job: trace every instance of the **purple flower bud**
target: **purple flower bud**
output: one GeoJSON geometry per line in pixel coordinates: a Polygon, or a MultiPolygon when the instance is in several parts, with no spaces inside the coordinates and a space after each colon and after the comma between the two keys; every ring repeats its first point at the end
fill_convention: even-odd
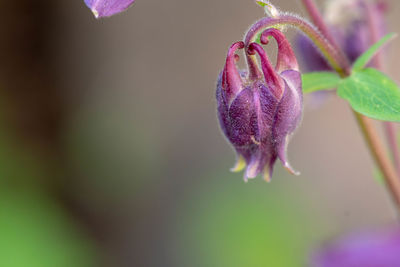
{"type": "Polygon", "coordinates": [[[86,5],[90,8],[96,18],[107,17],[108,17],[121,12],[125,10],[131,5],[133,4],[135,0],[85,0],[86,5]]]}
{"type": "Polygon", "coordinates": [[[238,69],[236,65],[239,56],[235,54],[236,50],[244,48],[244,42],[234,43],[230,48],[227,55],[225,66],[218,79],[216,95],[218,106],[218,116],[221,127],[225,135],[237,152],[238,162],[232,171],[239,171],[247,165],[244,176],[245,180],[256,177],[259,173],[263,173],[265,180],[269,181],[272,174],[274,163],[278,157],[285,167],[292,173],[296,173],[289,165],[286,155],[286,148],[289,137],[294,131],[300,122],[302,113],[302,95],[301,76],[298,70],[298,64],[290,45],[283,34],[278,29],[268,29],[261,36],[261,42],[266,45],[270,36],[274,37],[278,44],[278,54],[275,69],[271,64],[264,49],[258,43],[252,43],[246,48],[247,54],[248,71],[238,69]],[[256,54],[259,55],[262,73],[257,66],[256,54]]]}
{"type": "Polygon", "coordinates": [[[311,260],[311,267],[360,267],[395,267],[400,266],[400,228],[366,233],[350,236],[326,247],[314,254],[311,260]]]}

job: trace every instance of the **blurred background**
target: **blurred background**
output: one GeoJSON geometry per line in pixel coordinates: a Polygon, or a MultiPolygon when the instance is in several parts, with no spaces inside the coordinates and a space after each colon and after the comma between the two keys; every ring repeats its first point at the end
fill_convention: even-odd
{"type": "MultiPolygon", "coordinates": [[[[217,75],[223,66],[227,50],[231,43],[240,39],[251,24],[264,13],[252,0],[153,1],[139,0],[126,12],[108,19],[96,20],[82,1],[27,0],[13,1],[0,0],[0,267],[38,266],[165,266],[189,267],[262,266],[306,266],[309,252],[335,236],[356,230],[391,224],[395,217],[392,205],[383,185],[372,176],[374,168],[349,108],[342,100],[332,97],[318,108],[309,106],[305,108],[303,123],[289,145],[289,155],[292,165],[302,173],[300,177],[291,176],[278,163],[271,183],[267,184],[260,178],[243,183],[242,173],[230,173],[229,169],[234,163],[236,156],[219,129],[216,116],[215,86],[217,75]]],[[[398,39],[392,47],[387,65],[392,79],[399,80],[400,55],[396,49],[398,39]]],[[[389,30],[398,32],[400,4],[392,0],[388,16],[389,30]]],[[[305,15],[299,0],[275,1],[281,9],[305,15]]]]}

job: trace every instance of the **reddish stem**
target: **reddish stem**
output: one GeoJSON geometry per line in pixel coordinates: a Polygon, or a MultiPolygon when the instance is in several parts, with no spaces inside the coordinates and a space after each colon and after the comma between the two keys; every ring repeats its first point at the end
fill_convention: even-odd
{"type": "Polygon", "coordinates": [[[315,2],[312,0],[302,0],[303,4],[306,8],[312,20],[317,27],[325,37],[328,41],[329,41],[337,48],[339,48],[336,42],[327,27],[322,18],[321,14],[316,6],[315,2]]]}
{"type": "MultiPolygon", "coordinates": [[[[400,179],[400,156],[396,130],[395,124],[392,122],[383,122],[383,124],[387,141],[397,173],[397,175],[400,179]]],[[[364,7],[366,8],[367,14],[367,19],[371,34],[371,45],[377,42],[381,36],[380,35],[378,22],[376,16],[377,15],[372,4],[367,3],[364,7]]],[[[378,51],[378,52],[373,59],[372,63],[375,68],[382,70],[384,69],[384,61],[382,55],[382,51],[378,51]]]]}
{"type": "MultiPolygon", "coordinates": [[[[321,52],[326,59],[330,66],[342,76],[346,76],[349,72],[350,68],[350,64],[344,54],[335,48],[321,33],[316,27],[304,20],[294,15],[286,14],[282,14],[277,17],[267,17],[260,20],[253,24],[246,34],[244,41],[248,53],[248,48],[251,43],[256,42],[257,37],[261,35],[266,30],[270,28],[275,28],[291,26],[302,32],[313,41],[313,42],[321,52]]],[[[248,58],[252,60],[255,56],[250,54],[248,58]]]]}

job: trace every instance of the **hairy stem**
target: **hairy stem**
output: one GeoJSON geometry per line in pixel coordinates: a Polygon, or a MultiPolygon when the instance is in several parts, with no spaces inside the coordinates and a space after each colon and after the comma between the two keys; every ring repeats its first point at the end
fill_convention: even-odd
{"type": "Polygon", "coordinates": [[[277,17],[267,17],[262,19],[258,21],[250,28],[245,37],[244,41],[246,49],[253,42],[262,34],[262,32],[269,28],[280,28],[290,26],[295,28],[299,30],[311,39],[321,52],[324,56],[332,68],[336,71],[342,76],[344,76],[349,73],[350,66],[346,57],[342,56],[345,55],[337,49],[311,24],[304,20],[296,16],[289,14],[282,14],[277,17]]]}
{"type": "MultiPolygon", "coordinates": [[[[377,165],[381,171],[384,177],[386,186],[391,195],[391,196],[395,203],[399,212],[400,212],[400,181],[397,176],[395,169],[392,164],[386,153],[383,145],[372,122],[372,120],[358,113],[353,110],[358,123],[362,132],[371,154],[377,165]]],[[[317,27],[326,31],[329,32],[329,31],[320,14],[320,13],[313,0],[302,0],[306,8],[317,27]]],[[[349,71],[345,71],[345,76],[349,75],[349,71]]],[[[337,72],[342,75],[343,75],[343,72],[337,72]]],[[[337,54],[340,55],[344,53],[342,52],[337,54]]],[[[341,50],[340,48],[336,48],[337,50],[341,50]]]]}
{"type": "Polygon", "coordinates": [[[337,44],[331,33],[324,22],[321,14],[315,4],[314,0],[302,0],[303,4],[306,8],[312,20],[317,27],[329,42],[334,46],[336,50],[341,51],[341,50],[337,44]]]}

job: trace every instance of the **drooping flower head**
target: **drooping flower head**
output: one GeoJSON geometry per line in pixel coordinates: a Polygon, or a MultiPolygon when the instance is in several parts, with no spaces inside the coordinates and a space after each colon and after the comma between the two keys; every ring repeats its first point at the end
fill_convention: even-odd
{"type": "Polygon", "coordinates": [[[312,267],[366,267],[395,267],[400,266],[400,228],[394,229],[387,229],[352,235],[329,245],[319,250],[312,255],[311,262],[312,267]]]}
{"type": "Polygon", "coordinates": [[[90,8],[96,18],[107,17],[108,17],[121,12],[125,10],[131,5],[133,4],[135,0],[85,0],[86,5],[90,8]]]}
{"type": "Polygon", "coordinates": [[[221,127],[225,135],[237,153],[238,161],[232,171],[239,171],[246,167],[244,179],[256,177],[259,173],[263,173],[265,180],[269,181],[272,174],[274,164],[278,157],[282,163],[290,172],[295,173],[288,162],[286,155],[286,150],[288,139],[300,122],[302,113],[302,99],[301,76],[298,70],[298,64],[291,47],[284,35],[279,30],[271,28],[262,33],[260,38],[261,44],[267,44],[269,36],[277,40],[278,50],[276,65],[274,68],[261,45],[253,42],[246,47],[243,42],[234,43],[228,51],[225,66],[218,79],[216,95],[218,106],[218,116],[221,127]],[[248,70],[238,70],[236,62],[239,58],[235,51],[245,48],[248,70]],[[259,69],[257,61],[257,54],[260,60],[261,72],[259,69]]]}

